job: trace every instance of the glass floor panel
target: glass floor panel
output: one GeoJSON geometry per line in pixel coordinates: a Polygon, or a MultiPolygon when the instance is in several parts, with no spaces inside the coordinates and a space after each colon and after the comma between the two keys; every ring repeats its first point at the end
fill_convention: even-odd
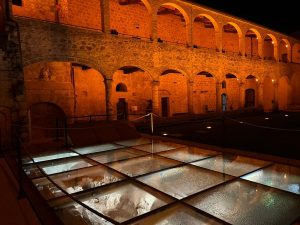
{"type": "Polygon", "coordinates": [[[140,145],[138,146],[134,146],[134,148],[140,150],[145,151],[151,153],[155,153],[165,151],[182,147],[184,147],[184,145],[173,143],[165,142],[161,142],[159,143],[155,142],[151,144],[140,145]]]}
{"type": "Polygon", "coordinates": [[[139,145],[148,144],[152,142],[152,140],[147,138],[141,137],[143,138],[133,139],[127,140],[115,142],[117,144],[129,147],[139,145]]]}
{"type": "Polygon", "coordinates": [[[181,162],[165,158],[155,155],[150,154],[152,155],[150,155],[145,156],[136,158],[108,164],[109,167],[113,168],[118,171],[132,177],[156,171],[181,164],[181,162]]]}
{"type": "Polygon", "coordinates": [[[286,225],[291,223],[300,216],[300,197],[289,193],[270,188],[251,182],[239,179],[228,184],[224,184],[204,192],[186,201],[187,203],[200,209],[231,224],[242,225],[264,225],[268,224],[277,225],[286,225]]]}
{"type": "Polygon", "coordinates": [[[225,173],[230,175],[239,177],[240,176],[270,164],[270,162],[260,160],[241,156],[237,155],[227,154],[222,154],[224,155],[220,155],[196,162],[192,163],[193,165],[205,168],[216,171],[221,173],[225,173]]]}
{"type": "Polygon", "coordinates": [[[53,175],[50,177],[57,185],[70,194],[89,189],[101,186],[119,181],[125,179],[122,175],[110,169],[100,165],[96,166],[81,169],[64,173],[53,175]]]}
{"type": "Polygon", "coordinates": [[[65,225],[112,225],[114,224],[110,222],[93,212],[87,208],[81,205],[69,198],[62,198],[50,203],[50,204],[55,210],[56,215],[58,216],[65,225]]]}
{"type": "Polygon", "coordinates": [[[275,165],[268,167],[241,177],[243,179],[251,181],[280,189],[300,195],[300,167],[295,167],[279,164],[275,164],[275,165]]]}
{"type": "Polygon", "coordinates": [[[49,162],[45,162],[38,164],[41,169],[47,174],[49,175],[57,173],[64,172],[77,169],[88,167],[89,167],[96,164],[95,163],[87,159],[81,157],[78,157],[74,158],[59,160],[49,162]]]}
{"type": "Polygon", "coordinates": [[[203,224],[215,225],[219,225],[223,224],[219,222],[214,219],[198,213],[191,209],[181,204],[177,204],[177,205],[171,207],[152,215],[133,223],[130,224],[135,225],[198,225],[203,224]]]}
{"type": "Polygon", "coordinates": [[[80,154],[88,154],[100,152],[112,150],[120,148],[124,147],[123,146],[111,143],[106,143],[108,144],[103,144],[99,145],[86,147],[81,148],[77,148],[73,150],[80,154]]]}
{"type": "Polygon", "coordinates": [[[166,170],[147,175],[137,179],[142,182],[153,187],[170,195],[178,199],[182,199],[183,198],[211,187],[226,181],[233,177],[227,175],[187,165],[166,170]]]}
{"type": "Polygon", "coordinates": [[[121,148],[123,149],[119,149],[105,152],[88,155],[86,156],[100,163],[104,163],[103,164],[115,161],[123,160],[140,156],[143,156],[149,154],[149,153],[142,151],[130,148],[121,148]]]}
{"type": "Polygon", "coordinates": [[[41,162],[45,161],[58,159],[71,157],[78,156],[78,154],[74,152],[68,151],[63,151],[59,152],[50,152],[42,154],[37,155],[33,155],[32,158],[34,161],[35,162],[41,162]]]}
{"type": "Polygon", "coordinates": [[[124,182],[117,185],[100,188],[94,191],[75,196],[77,199],[89,207],[114,220],[118,222],[123,222],[130,219],[151,211],[169,203],[172,201],[170,198],[163,195],[150,189],[147,190],[131,182],[124,182]]]}
{"type": "Polygon", "coordinates": [[[39,192],[40,192],[44,199],[48,200],[54,198],[59,197],[64,195],[64,193],[58,188],[48,179],[44,177],[42,178],[37,178],[31,181],[33,182],[33,183],[36,187],[39,192]]]}
{"type": "Polygon", "coordinates": [[[186,146],[188,147],[178,148],[180,149],[171,150],[159,153],[159,155],[170,158],[180,161],[185,162],[190,162],[206,158],[210,156],[216,155],[220,153],[218,152],[210,150],[207,150],[192,146],[186,146]]]}

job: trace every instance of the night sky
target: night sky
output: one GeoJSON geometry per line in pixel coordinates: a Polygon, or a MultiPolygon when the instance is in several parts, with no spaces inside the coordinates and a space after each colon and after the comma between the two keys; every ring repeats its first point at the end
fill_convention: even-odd
{"type": "Polygon", "coordinates": [[[296,0],[273,1],[267,0],[250,0],[252,1],[244,0],[189,0],[224,12],[243,18],[280,32],[287,34],[291,34],[296,32],[300,32],[300,8],[295,5],[296,0]]]}

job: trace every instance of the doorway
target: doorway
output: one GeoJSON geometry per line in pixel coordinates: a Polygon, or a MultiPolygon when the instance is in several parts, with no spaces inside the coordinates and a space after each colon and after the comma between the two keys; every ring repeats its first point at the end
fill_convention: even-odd
{"type": "Polygon", "coordinates": [[[117,103],[117,120],[127,120],[128,118],[128,105],[125,98],[119,98],[118,102],[117,103]]]}
{"type": "Polygon", "coordinates": [[[222,94],[221,97],[221,102],[222,112],[225,112],[227,109],[227,95],[226,94],[222,94]]]}
{"type": "Polygon", "coordinates": [[[168,117],[169,115],[169,97],[163,97],[162,96],[161,101],[162,117],[168,117]]]}
{"type": "Polygon", "coordinates": [[[255,93],[254,89],[247,89],[245,92],[245,107],[247,108],[251,107],[255,107],[255,93]]]}

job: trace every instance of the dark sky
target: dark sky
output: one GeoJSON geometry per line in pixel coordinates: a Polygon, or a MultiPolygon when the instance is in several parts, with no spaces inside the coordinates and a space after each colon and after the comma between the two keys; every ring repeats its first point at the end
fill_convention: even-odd
{"type": "Polygon", "coordinates": [[[262,25],[283,33],[287,34],[291,34],[295,32],[300,32],[300,8],[295,5],[298,0],[272,0],[274,1],[266,0],[250,0],[252,1],[244,0],[190,0],[200,4],[209,6],[211,8],[217,9],[228,13],[251,21],[262,25]]]}

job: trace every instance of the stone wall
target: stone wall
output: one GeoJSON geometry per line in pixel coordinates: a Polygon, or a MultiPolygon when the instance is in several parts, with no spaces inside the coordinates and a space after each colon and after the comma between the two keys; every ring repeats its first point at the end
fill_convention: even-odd
{"type": "Polygon", "coordinates": [[[187,42],[187,36],[186,23],[182,17],[178,15],[168,14],[160,14],[162,15],[157,15],[157,35],[159,39],[166,41],[176,43],[186,44],[187,42]]]}
{"type": "Polygon", "coordinates": [[[116,106],[119,98],[124,98],[128,105],[128,114],[146,114],[146,109],[148,105],[148,100],[152,100],[152,80],[150,76],[147,72],[138,71],[127,74],[124,74],[123,70],[117,70],[113,76],[113,81],[112,102],[113,106],[114,114],[118,111],[116,106]],[[125,84],[127,88],[127,92],[116,92],[116,86],[120,83],[125,84]]]}
{"type": "Polygon", "coordinates": [[[193,41],[194,45],[207,48],[216,49],[215,28],[205,28],[203,23],[198,22],[194,22],[193,33],[193,41]]]}
{"type": "Polygon", "coordinates": [[[159,92],[160,99],[163,97],[169,97],[169,109],[170,115],[176,114],[187,113],[188,113],[188,105],[187,76],[186,78],[183,74],[177,73],[168,73],[170,74],[163,75],[160,77],[160,81],[159,92]]]}
{"type": "MultiPolygon", "coordinates": [[[[75,62],[90,66],[101,73],[104,77],[111,78],[117,69],[126,66],[136,66],[148,72],[151,76],[153,80],[161,80],[160,74],[167,69],[176,69],[183,72],[185,78],[190,80],[200,71],[207,71],[212,74],[218,82],[222,81],[227,73],[235,74],[242,82],[250,73],[258,78],[261,83],[266,75],[278,80],[282,76],[287,76],[290,80],[294,73],[298,79],[299,65],[294,64],[278,63],[274,61],[247,58],[234,54],[216,52],[215,49],[191,48],[185,46],[173,44],[152,42],[133,38],[127,38],[121,35],[117,36],[99,32],[46,23],[42,22],[19,19],[19,23],[21,28],[21,34],[24,64],[29,65],[36,62],[45,61],[64,61],[75,62]],[[33,43],[39,42],[39,48],[35,48],[33,43]]],[[[180,87],[182,90],[181,96],[186,96],[184,100],[180,99],[181,106],[171,105],[172,110],[176,113],[187,113],[187,85],[180,87]]],[[[228,93],[229,99],[229,104],[233,105],[232,109],[238,109],[239,94],[238,84],[231,87],[227,85],[227,89],[233,89],[228,93]]],[[[177,81],[169,80],[169,88],[177,81]]],[[[296,94],[292,99],[297,99],[296,94]]],[[[208,106],[213,110],[214,106],[208,106]]],[[[292,88],[296,88],[295,83],[292,88]]],[[[267,88],[264,93],[269,91],[267,88]]],[[[149,82],[149,89],[151,85],[149,82]]]]}
{"type": "Polygon", "coordinates": [[[122,34],[125,34],[134,36],[150,38],[151,30],[150,31],[151,23],[151,16],[144,4],[136,4],[120,5],[118,0],[112,0],[108,3],[110,3],[110,22],[111,28],[117,31],[122,34]]]}
{"type": "Polygon", "coordinates": [[[211,77],[207,77],[204,75],[198,75],[194,77],[193,88],[193,110],[195,114],[205,113],[208,111],[212,111],[216,112],[216,83],[215,78],[211,77]]]}

